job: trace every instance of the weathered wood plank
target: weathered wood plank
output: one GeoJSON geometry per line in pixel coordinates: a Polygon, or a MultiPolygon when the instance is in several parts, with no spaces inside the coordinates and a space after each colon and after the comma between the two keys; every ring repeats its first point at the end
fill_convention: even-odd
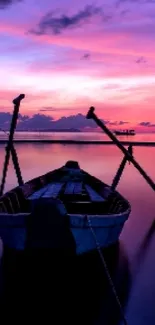
{"type": "Polygon", "coordinates": [[[68,182],[65,189],[64,194],[67,195],[73,195],[74,194],[75,182],[68,182]]]}
{"type": "Polygon", "coordinates": [[[28,197],[28,199],[30,199],[31,200],[40,198],[48,189],[49,185],[46,186],[35,192],[33,194],[28,197]]]}
{"type": "Polygon", "coordinates": [[[74,194],[80,195],[81,193],[82,195],[82,187],[83,183],[81,182],[76,182],[75,185],[74,190],[74,194]]]}
{"type": "Polygon", "coordinates": [[[88,193],[91,200],[91,201],[96,202],[104,202],[105,201],[104,198],[99,195],[96,191],[91,188],[93,187],[89,187],[91,186],[85,184],[85,187],[88,193]]]}
{"type": "Polygon", "coordinates": [[[46,198],[51,197],[56,198],[59,194],[64,184],[65,183],[60,183],[56,182],[58,183],[51,183],[48,187],[47,191],[41,196],[44,198],[46,198]]]}

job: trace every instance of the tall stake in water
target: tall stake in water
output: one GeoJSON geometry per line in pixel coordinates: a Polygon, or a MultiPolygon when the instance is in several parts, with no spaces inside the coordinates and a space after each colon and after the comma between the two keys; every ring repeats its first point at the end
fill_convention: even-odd
{"type": "MultiPolygon", "coordinates": [[[[26,96],[24,94],[20,94],[18,97],[13,100],[14,107],[14,111],[13,114],[10,128],[9,137],[6,149],[6,154],[4,164],[2,177],[2,181],[0,189],[0,196],[3,195],[4,188],[6,176],[7,175],[7,171],[10,157],[10,154],[12,150],[13,140],[14,134],[16,127],[18,116],[20,104],[21,100],[26,96]]],[[[15,159],[17,158],[14,149],[13,151],[13,155],[15,163],[16,163],[17,160],[15,159]]]]}
{"type": "Polygon", "coordinates": [[[87,118],[89,119],[93,119],[96,123],[109,137],[117,146],[124,154],[126,157],[134,166],[140,173],[151,187],[155,192],[155,184],[152,180],[143,169],[129,152],[114,135],[105,125],[96,115],[95,112],[94,114],[95,108],[91,106],[87,114],[87,118]]]}

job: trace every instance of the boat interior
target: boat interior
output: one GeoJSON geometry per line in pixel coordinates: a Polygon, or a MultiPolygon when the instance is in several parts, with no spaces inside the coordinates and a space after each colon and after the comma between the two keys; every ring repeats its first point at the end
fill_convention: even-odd
{"type": "Polygon", "coordinates": [[[117,214],[126,210],[127,204],[117,192],[110,193],[108,186],[99,180],[80,169],[78,163],[74,162],[67,162],[65,166],[61,168],[25,183],[25,185],[16,187],[16,188],[1,197],[0,202],[0,212],[3,213],[13,214],[22,213],[30,213],[33,201],[42,198],[52,198],[61,200],[64,204],[68,214],[85,214],[94,215],[117,214]]]}

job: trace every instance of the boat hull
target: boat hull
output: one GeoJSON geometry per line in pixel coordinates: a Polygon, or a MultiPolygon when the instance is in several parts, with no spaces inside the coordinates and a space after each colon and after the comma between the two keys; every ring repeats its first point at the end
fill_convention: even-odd
{"type": "MultiPolygon", "coordinates": [[[[97,244],[102,248],[107,247],[117,242],[124,225],[129,216],[131,209],[129,202],[116,191],[111,191],[111,187],[81,169],[77,162],[68,162],[65,166],[41,176],[26,183],[22,186],[10,191],[0,198],[0,236],[6,246],[22,251],[25,247],[29,230],[31,226],[28,222],[32,217],[32,213],[35,204],[40,206],[36,211],[35,222],[33,226],[33,234],[36,239],[35,228],[37,233],[38,214],[39,215],[40,239],[42,236],[42,226],[48,227],[48,222],[52,226],[48,232],[50,246],[51,244],[51,237],[55,238],[56,244],[53,239],[53,247],[62,245],[62,242],[60,233],[66,219],[68,223],[68,230],[64,229],[64,233],[69,230],[74,239],[77,254],[82,254],[95,249],[97,244]],[[61,245],[56,238],[60,238],[61,245]],[[53,210],[57,205],[56,212],[53,210]],[[57,224],[59,218],[60,225],[57,224]],[[96,239],[93,235],[94,232],[96,239]]],[[[33,240],[31,237],[31,243],[33,247],[33,240]]]]}
{"type": "MultiPolygon", "coordinates": [[[[91,215],[87,216],[71,215],[69,216],[70,222],[70,229],[75,241],[76,251],[77,255],[86,253],[96,249],[97,242],[102,249],[109,246],[117,242],[123,228],[124,224],[129,217],[130,211],[127,211],[126,213],[118,215],[107,216],[103,215],[98,216],[94,215],[94,216],[91,215]],[[96,241],[95,240],[91,228],[92,228],[94,233],[95,233],[96,241]],[[88,218],[90,222],[89,225],[88,218]]],[[[18,214],[14,215],[8,214],[0,214],[0,236],[2,239],[4,245],[10,248],[18,250],[24,250],[27,236],[27,220],[31,214],[18,214]]],[[[59,228],[55,228],[55,232],[59,232],[59,228]]]]}
{"type": "Polygon", "coordinates": [[[124,215],[120,215],[120,217],[112,215],[112,217],[103,215],[97,216],[87,216],[84,218],[80,217],[83,221],[81,226],[81,221],[79,218],[79,226],[77,225],[79,216],[77,216],[77,222],[75,225],[75,216],[70,216],[71,229],[74,239],[76,243],[76,254],[82,254],[96,249],[98,244],[101,248],[105,248],[114,244],[117,242],[122,231],[124,224],[129,217],[130,211],[127,211],[124,215]],[[87,222],[89,218],[89,223],[87,222]],[[92,231],[93,228],[93,233],[92,231]]]}

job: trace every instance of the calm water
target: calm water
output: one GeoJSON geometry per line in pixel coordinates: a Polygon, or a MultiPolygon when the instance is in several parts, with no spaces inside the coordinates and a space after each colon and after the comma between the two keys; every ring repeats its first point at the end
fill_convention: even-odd
{"type": "MultiPolygon", "coordinates": [[[[41,139],[66,140],[95,140],[102,140],[104,141],[109,140],[108,136],[102,132],[51,132],[16,132],[15,135],[15,139],[26,139],[24,138],[31,140],[37,139],[41,139]]],[[[143,141],[147,142],[147,141],[151,142],[155,142],[155,133],[140,133],[133,136],[118,136],[119,139],[123,141],[143,141]]],[[[7,139],[7,133],[0,131],[0,139],[7,139]]]]}
{"type": "MultiPolygon", "coordinates": [[[[155,238],[154,234],[155,228],[154,224],[155,220],[155,206],[154,193],[135,169],[133,166],[128,164],[121,179],[118,189],[131,203],[132,211],[129,219],[125,226],[121,236],[121,242],[123,246],[125,254],[129,262],[129,270],[131,274],[132,284],[129,299],[126,308],[126,314],[129,324],[134,325],[138,325],[155,324],[155,312],[154,308],[155,294],[155,283],[154,279],[155,269],[155,238]]],[[[25,181],[54,169],[63,165],[66,161],[70,159],[79,161],[81,167],[93,175],[110,184],[122,159],[122,155],[116,147],[112,146],[78,145],[44,144],[39,143],[37,144],[17,144],[16,148],[18,155],[23,177],[25,181]]],[[[151,178],[155,180],[155,169],[154,165],[155,159],[155,147],[136,147],[134,150],[134,156],[141,165],[147,172],[151,178]]],[[[17,183],[12,163],[10,163],[7,177],[6,190],[13,188],[17,183]]],[[[4,159],[4,146],[0,144],[0,170],[2,170],[4,159]]]]}

